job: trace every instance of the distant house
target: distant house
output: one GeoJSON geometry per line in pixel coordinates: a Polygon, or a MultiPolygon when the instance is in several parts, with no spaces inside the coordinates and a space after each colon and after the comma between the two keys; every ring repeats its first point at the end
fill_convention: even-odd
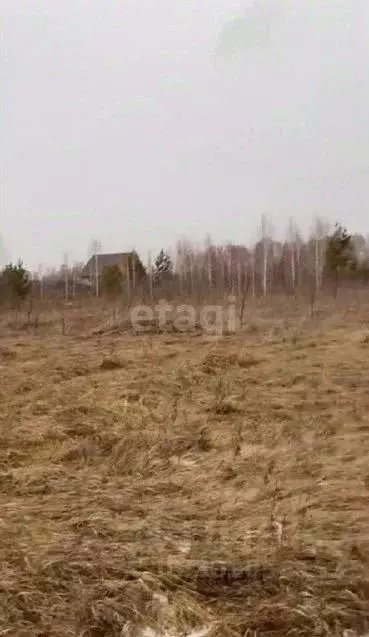
{"type": "Polygon", "coordinates": [[[142,279],[145,274],[145,270],[139,257],[136,252],[127,252],[123,253],[114,253],[93,255],[88,261],[80,273],[80,278],[83,280],[92,282],[96,277],[96,272],[101,279],[105,268],[113,266],[118,266],[122,272],[125,279],[129,278],[131,282],[137,282],[142,279]]]}

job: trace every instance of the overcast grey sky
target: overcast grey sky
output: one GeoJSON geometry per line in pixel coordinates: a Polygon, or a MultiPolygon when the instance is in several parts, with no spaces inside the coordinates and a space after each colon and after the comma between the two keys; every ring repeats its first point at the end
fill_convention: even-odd
{"type": "Polygon", "coordinates": [[[8,253],[1,259],[22,257],[28,267],[59,264],[66,249],[71,259],[84,259],[90,239],[100,238],[105,252],[135,248],[143,255],[175,243],[181,236],[200,241],[209,232],[215,241],[231,240],[246,243],[254,239],[260,216],[266,212],[283,231],[291,214],[306,229],[315,215],[344,221],[351,230],[369,231],[369,0],[194,0],[0,0],[1,16],[1,233],[8,253]]]}

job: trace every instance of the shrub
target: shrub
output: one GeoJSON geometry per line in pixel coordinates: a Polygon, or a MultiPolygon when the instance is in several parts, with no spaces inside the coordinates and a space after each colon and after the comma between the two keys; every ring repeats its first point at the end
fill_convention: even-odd
{"type": "Polygon", "coordinates": [[[103,287],[107,295],[113,297],[118,295],[122,290],[123,275],[121,270],[118,265],[113,265],[107,266],[103,269],[102,277],[103,287]]]}
{"type": "Polygon", "coordinates": [[[15,265],[11,263],[6,266],[1,273],[1,287],[7,295],[9,297],[13,300],[22,301],[28,296],[31,288],[31,282],[29,274],[25,269],[21,260],[15,265]]]}

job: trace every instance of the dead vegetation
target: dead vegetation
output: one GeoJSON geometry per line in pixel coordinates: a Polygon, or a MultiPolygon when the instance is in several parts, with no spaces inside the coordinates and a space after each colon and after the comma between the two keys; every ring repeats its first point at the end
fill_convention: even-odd
{"type": "Polygon", "coordinates": [[[127,328],[115,330],[101,317],[86,318],[71,310],[64,313],[64,331],[58,317],[40,319],[39,330],[21,330],[5,317],[0,348],[0,563],[0,635],[19,637],[118,637],[174,637],[198,630],[198,635],[241,637],[339,637],[365,634],[369,629],[369,494],[368,335],[365,311],[301,319],[244,315],[244,331],[213,341],[176,332],[134,334],[127,328]]]}

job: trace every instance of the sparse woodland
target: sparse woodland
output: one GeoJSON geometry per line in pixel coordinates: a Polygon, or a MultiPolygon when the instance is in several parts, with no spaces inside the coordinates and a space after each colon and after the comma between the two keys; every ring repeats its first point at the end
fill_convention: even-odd
{"type": "Polygon", "coordinates": [[[352,235],[339,223],[332,227],[317,219],[314,233],[307,239],[302,237],[294,223],[290,222],[286,239],[282,241],[273,240],[268,221],[265,217],[260,224],[260,240],[252,248],[239,244],[214,245],[209,237],[200,248],[184,240],[178,242],[174,250],[161,250],[154,260],[150,254],[149,259],[139,258],[140,276],[136,273],[134,264],[124,276],[117,267],[110,267],[103,274],[99,286],[93,271],[89,285],[79,279],[84,264],[78,262],[71,268],[66,265],[57,270],[31,274],[24,271],[22,275],[16,273],[23,265],[14,266],[10,264],[4,269],[0,281],[0,303],[4,306],[27,299],[36,305],[38,301],[84,301],[98,297],[107,301],[113,301],[121,307],[128,307],[135,303],[155,304],[161,298],[171,302],[199,304],[210,302],[225,303],[230,296],[236,298],[240,314],[245,304],[260,299],[272,302],[275,297],[286,297],[311,306],[312,310],[318,299],[327,299],[354,292],[365,294],[369,280],[369,239],[361,235],[352,235]],[[23,289],[19,282],[24,275],[23,289]]]}

